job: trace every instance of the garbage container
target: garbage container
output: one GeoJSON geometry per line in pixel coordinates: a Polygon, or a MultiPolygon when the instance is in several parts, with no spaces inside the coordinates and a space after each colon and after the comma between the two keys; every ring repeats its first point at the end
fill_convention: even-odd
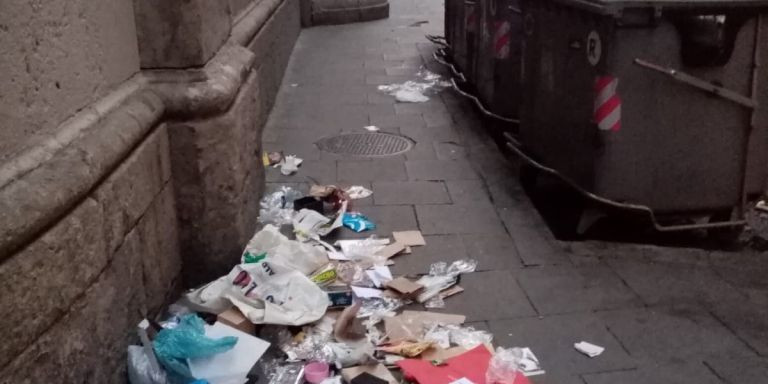
{"type": "Polygon", "coordinates": [[[491,112],[504,117],[511,118],[518,118],[518,111],[522,92],[520,74],[522,59],[521,55],[522,33],[522,18],[518,0],[488,0],[481,3],[481,24],[482,32],[479,37],[477,59],[476,76],[478,96],[491,112]]]}
{"type": "MultiPolygon", "coordinates": [[[[651,217],[707,214],[742,207],[745,195],[759,193],[766,185],[768,145],[768,66],[756,64],[768,60],[767,0],[666,0],[646,1],[620,0],[522,0],[524,39],[523,99],[519,144],[511,147],[534,164],[553,171],[590,197],[621,206],[649,210],[651,217]]],[[[709,226],[743,224],[742,220],[727,219],[709,226]]],[[[660,229],[686,229],[693,226],[656,226],[660,229]]]]}
{"type": "Polygon", "coordinates": [[[463,6],[458,7],[455,17],[458,21],[453,25],[455,26],[454,35],[455,42],[452,47],[453,59],[457,67],[464,75],[468,82],[472,85],[476,85],[475,73],[477,46],[478,30],[480,18],[480,7],[479,2],[484,0],[462,0],[463,6]]]}

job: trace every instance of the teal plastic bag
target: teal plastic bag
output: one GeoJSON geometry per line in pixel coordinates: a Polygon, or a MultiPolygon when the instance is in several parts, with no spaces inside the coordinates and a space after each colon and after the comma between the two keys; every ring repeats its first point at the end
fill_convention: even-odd
{"type": "Polygon", "coordinates": [[[233,348],[237,342],[237,337],[230,336],[217,339],[212,339],[205,336],[204,321],[195,314],[188,314],[181,317],[180,323],[174,328],[161,330],[157,335],[154,341],[154,349],[159,361],[170,374],[178,379],[173,381],[189,382],[194,380],[187,364],[187,358],[199,358],[206,357],[227,351],[233,348]]]}

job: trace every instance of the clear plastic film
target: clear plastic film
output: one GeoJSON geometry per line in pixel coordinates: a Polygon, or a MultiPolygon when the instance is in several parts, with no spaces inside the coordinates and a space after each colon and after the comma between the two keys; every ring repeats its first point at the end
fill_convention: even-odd
{"type": "Polygon", "coordinates": [[[383,298],[377,298],[361,299],[361,303],[362,305],[357,315],[357,318],[364,318],[374,316],[382,318],[384,317],[393,316],[395,311],[409,303],[405,301],[397,298],[381,297],[383,298]]]}
{"type": "Polygon", "coordinates": [[[450,86],[449,82],[442,80],[441,76],[425,69],[417,73],[420,81],[407,81],[403,83],[395,83],[387,85],[380,85],[378,89],[395,97],[398,102],[408,102],[419,103],[429,101],[428,94],[435,94],[444,88],[450,86]]]}
{"type": "Polygon", "coordinates": [[[260,209],[258,221],[263,224],[274,224],[279,226],[284,225],[291,224],[295,212],[293,208],[293,202],[303,196],[300,192],[288,187],[283,186],[277,191],[263,197],[260,203],[260,209]]]}
{"type": "Polygon", "coordinates": [[[498,348],[496,352],[490,361],[486,374],[486,383],[493,384],[513,384],[520,368],[520,363],[523,357],[523,351],[519,348],[514,348],[508,349],[502,348],[498,348]]]}
{"type": "Polygon", "coordinates": [[[424,303],[425,308],[432,309],[436,309],[445,308],[445,302],[442,296],[443,295],[437,294],[429,299],[425,302],[424,303]]]}
{"type": "Polygon", "coordinates": [[[472,327],[447,324],[432,324],[425,335],[425,339],[434,341],[444,346],[447,335],[449,342],[453,345],[460,346],[469,349],[481,344],[490,344],[493,340],[493,335],[487,331],[477,330],[472,327]]]}
{"type": "Polygon", "coordinates": [[[448,276],[455,277],[461,274],[474,272],[477,267],[477,261],[472,259],[463,259],[461,260],[457,260],[449,265],[445,262],[439,262],[431,264],[429,274],[435,276],[448,276]]]}

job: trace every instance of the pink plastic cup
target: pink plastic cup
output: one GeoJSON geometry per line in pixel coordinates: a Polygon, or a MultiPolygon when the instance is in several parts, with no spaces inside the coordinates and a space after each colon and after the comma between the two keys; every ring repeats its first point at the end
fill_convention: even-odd
{"type": "Polygon", "coordinates": [[[318,384],[325,379],[329,377],[329,364],[322,362],[311,362],[306,364],[304,368],[304,374],[306,381],[312,384],[318,384]]]}

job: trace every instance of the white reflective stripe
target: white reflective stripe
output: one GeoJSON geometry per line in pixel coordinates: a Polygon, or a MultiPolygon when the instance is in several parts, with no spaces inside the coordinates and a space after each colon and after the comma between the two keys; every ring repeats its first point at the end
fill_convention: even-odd
{"type": "Polygon", "coordinates": [[[505,44],[503,48],[501,49],[496,53],[496,57],[499,59],[506,59],[509,57],[510,49],[508,44],[505,44]]]}
{"type": "Polygon", "coordinates": [[[613,97],[616,93],[618,85],[618,78],[615,78],[607,85],[596,95],[595,99],[595,103],[594,105],[595,111],[613,97]]]}
{"type": "Polygon", "coordinates": [[[500,39],[509,32],[511,28],[510,23],[505,21],[496,29],[495,34],[495,41],[497,41],[500,39]]]}
{"type": "Polygon", "coordinates": [[[614,125],[620,121],[621,117],[621,105],[619,104],[611,113],[598,123],[598,127],[602,130],[610,130],[614,125]]]}

